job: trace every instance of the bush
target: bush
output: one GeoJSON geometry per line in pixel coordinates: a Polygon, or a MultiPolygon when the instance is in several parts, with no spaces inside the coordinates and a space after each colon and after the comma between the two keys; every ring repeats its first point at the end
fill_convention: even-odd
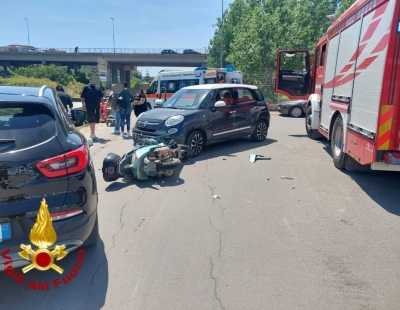
{"type": "MultiPolygon", "coordinates": [[[[40,79],[36,78],[32,78],[23,76],[14,76],[10,78],[0,78],[0,86],[19,86],[40,87],[46,85],[50,86],[51,88],[55,90],[58,83],[57,83],[45,78],[40,79]]],[[[82,90],[84,86],[84,84],[74,81],[64,87],[66,92],[73,98],[79,98],[82,90]]]]}
{"type": "Polygon", "coordinates": [[[5,78],[0,78],[0,85],[5,86],[25,86],[36,87],[40,87],[44,85],[47,85],[54,89],[56,88],[57,84],[57,83],[45,78],[40,79],[36,78],[32,78],[23,76],[13,76],[15,77],[5,78]]]}
{"type": "Polygon", "coordinates": [[[63,67],[52,65],[32,65],[27,67],[20,67],[10,71],[11,76],[22,76],[39,79],[46,78],[54,82],[59,83],[63,85],[68,85],[69,83],[74,81],[74,77],[72,75],[68,74],[67,67],[63,67]]]}

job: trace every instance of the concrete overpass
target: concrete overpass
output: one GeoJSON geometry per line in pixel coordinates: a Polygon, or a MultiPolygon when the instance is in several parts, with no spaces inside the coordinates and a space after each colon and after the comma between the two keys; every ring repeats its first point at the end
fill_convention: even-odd
{"type": "Polygon", "coordinates": [[[72,49],[53,49],[48,52],[43,52],[39,48],[37,52],[17,51],[10,52],[0,49],[0,66],[3,66],[6,71],[8,66],[13,66],[17,67],[35,64],[53,64],[61,66],[66,66],[70,69],[78,69],[83,65],[89,65],[96,66],[99,58],[101,58],[107,61],[107,88],[117,81],[117,70],[119,70],[121,80],[130,81],[130,72],[139,66],[172,67],[194,67],[205,66],[207,54],[202,53],[184,54],[161,54],[161,49],[115,49],[115,54],[113,49],[79,49],[77,53],[72,49]]]}

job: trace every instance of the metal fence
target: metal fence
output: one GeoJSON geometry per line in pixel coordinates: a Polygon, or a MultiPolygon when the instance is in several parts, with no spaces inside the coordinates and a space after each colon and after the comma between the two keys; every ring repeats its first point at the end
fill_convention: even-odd
{"type": "Polygon", "coordinates": [[[169,54],[208,54],[208,50],[206,47],[193,49],[181,48],[172,49],[168,48],[113,48],[71,48],[36,48],[20,46],[7,46],[5,47],[0,47],[0,53],[81,53],[104,54],[169,54]]]}

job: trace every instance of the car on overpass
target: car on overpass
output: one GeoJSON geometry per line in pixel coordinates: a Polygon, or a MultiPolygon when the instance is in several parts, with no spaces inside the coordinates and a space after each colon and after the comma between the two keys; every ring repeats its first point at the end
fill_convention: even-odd
{"type": "Polygon", "coordinates": [[[202,54],[198,52],[193,50],[194,49],[185,49],[183,52],[183,54],[202,54]]]}
{"type": "Polygon", "coordinates": [[[161,54],[179,54],[175,51],[170,49],[164,49],[166,50],[162,50],[161,54]]]}

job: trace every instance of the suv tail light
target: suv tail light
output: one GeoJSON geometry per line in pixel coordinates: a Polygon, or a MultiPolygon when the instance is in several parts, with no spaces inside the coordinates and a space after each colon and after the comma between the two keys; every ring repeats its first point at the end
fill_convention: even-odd
{"type": "Polygon", "coordinates": [[[80,172],[85,169],[88,163],[89,157],[89,153],[87,145],[83,145],[77,149],[69,152],[40,162],[36,164],[36,168],[45,176],[48,178],[54,178],[63,177],[80,172]]]}
{"type": "Polygon", "coordinates": [[[81,210],[69,210],[71,211],[67,211],[55,213],[50,215],[53,221],[63,220],[80,214],[84,212],[81,210]]]}
{"type": "Polygon", "coordinates": [[[386,164],[393,164],[400,165],[400,152],[385,152],[383,155],[383,162],[386,164]]]}

